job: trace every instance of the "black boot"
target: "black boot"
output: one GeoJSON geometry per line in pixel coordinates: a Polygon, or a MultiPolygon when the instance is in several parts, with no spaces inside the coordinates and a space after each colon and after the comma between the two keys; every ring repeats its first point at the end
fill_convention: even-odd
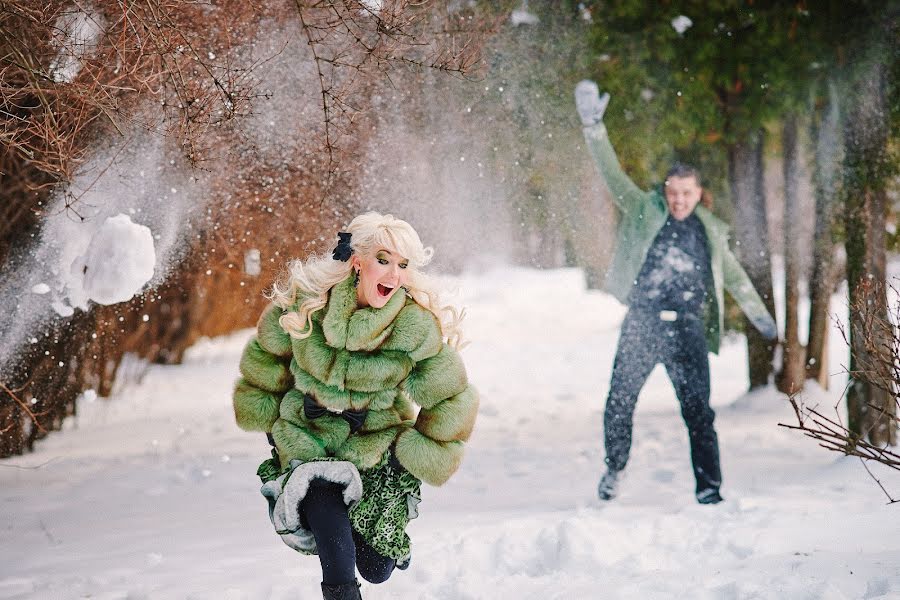
{"type": "Polygon", "coordinates": [[[696,492],[697,501],[701,504],[716,504],[723,501],[718,488],[710,487],[696,492]]]}
{"type": "Polygon", "coordinates": [[[601,500],[607,501],[612,499],[617,495],[619,476],[620,472],[612,469],[608,469],[601,479],[598,486],[598,495],[601,500]]]}
{"type": "Polygon", "coordinates": [[[354,581],[347,583],[335,585],[331,585],[323,583],[321,585],[324,600],[362,600],[358,581],[354,579],[354,581]]]}

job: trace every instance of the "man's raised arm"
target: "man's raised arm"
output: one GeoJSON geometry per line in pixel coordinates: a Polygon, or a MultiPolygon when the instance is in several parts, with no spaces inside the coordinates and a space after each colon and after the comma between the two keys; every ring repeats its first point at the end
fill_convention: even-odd
{"type": "Polygon", "coordinates": [[[594,81],[584,80],[576,84],[575,93],[576,108],[582,121],[584,136],[589,150],[606,182],[613,200],[620,211],[626,212],[645,196],[646,192],[637,187],[624,171],[619,163],[602,120],[605,110],[610,98],[608,92],[600,96],[598,85],[594,81]]]}

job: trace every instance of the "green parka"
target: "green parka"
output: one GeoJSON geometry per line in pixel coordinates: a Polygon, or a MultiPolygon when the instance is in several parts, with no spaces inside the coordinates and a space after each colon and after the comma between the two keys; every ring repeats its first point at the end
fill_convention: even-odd
{"type": "Polygon", "coordinates": [[[233,404],[238,425],[245,430],[271,432],[283,469],[294,459],[307,461],[330,456],[351,462],[360,470],[374,468],[393,444],[398,461],[415,477],[433,485],[442,485],[457,469],[462,459],[464,442],[470,437],[478,407],[478,395],[469,383],[459,354],[443,341],[439,324],[434,315],[401,292],[395,293],[383,308],[357,308],[357,296],[352,276],[332,288],[326,307],[312,315],[312,335],[303,339],[293,339],[278,325],[283,310],[272,304],[259,318],[256,335],[246,346],[240,364],[241,377],[234,391],[233,404]],[[336,412],[368,410],[361,428],[353,434],[347,421],[336,412]],[[304,412],[304,396],[308,394],[330,412],[310,420],[304,412]],[[421,407],[416,416],[414,405],[421,407]]]}
{"type": "MultiPolygon", "coordinates": [[[[623,303],[627,303],[627,299],[654,240],[665,223],[669,213],[665,197],[658,190],[644,191],[638,188],[621,168],[603,122],[583,128],[587,145],[606,183],[620,215],[614,257],[605,279],[605,289],[623,303]]],[[[746,273],[730,250],[728,244],[729,234],[727,225],[701,205],[694,210],[706,230],[715,293],[706,307],[706,338],[709,351],[718,353],[724,322],[723,312],[724,290],[728,291],[754,326],[766,337],[773,338],[777,335],[776,325],[746,273]]]]}

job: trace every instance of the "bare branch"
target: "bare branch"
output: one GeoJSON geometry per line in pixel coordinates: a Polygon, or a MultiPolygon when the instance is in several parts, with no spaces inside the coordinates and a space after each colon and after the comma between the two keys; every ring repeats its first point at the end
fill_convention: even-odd
{"type": "Polygon", "coordinates": [[[0,388],[11,398],[12,398],[29,417],[37,429],[43,433],[47,433],[47,432],[38,420],[38,416],[31,410],[27,403],[22,400],[10,389],[0,381],[0,388]]]}
{"type": "MultiPolygon", "coordinates": [[[[855,432],[843,423],[838,403],[833,408],[835,417],[828,417],[814,407],[805,406],[797,394],[789,396],[797,424],[778,424],[782,427],[797,431],[818,442],[821,447],[860,459],[869,474],[892,503],[897,502],[874,475],[868,465],[870,461],[880,463],[892,469],[900,471],[900,453],[891,449],[889,443],[873,443],[869,435],[875,427],[897,427],[900,423],[900,335],[895,324],[900,316],[900,302],[895,303],[888,316],[878,314],[868,296],[884,292],[873,281],[861,286],[862,291],[849,308],[856,318],[854,327],[855,345],[851,345],[849,333],[841,322],[837,321],[838,330],[852,352],[856,365],[855,369],[843,368],[849,379],[841,398],[845,398],[851,386],[862,382],[884,392],[889,403],[881,406],[868,401],[862,406],[871,417],[861,432],[855,432]]],[[[890,287],[897,298],[898,291],[892,283],[890,287]]]]}

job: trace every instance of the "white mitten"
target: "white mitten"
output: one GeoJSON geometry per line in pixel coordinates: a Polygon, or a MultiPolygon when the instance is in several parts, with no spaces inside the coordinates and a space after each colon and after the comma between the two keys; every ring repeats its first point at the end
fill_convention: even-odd
{"type": "Polygon", "coordinates": [[[593,81],[589,80],[582,80],[575,86],[575,98],[576,108],[583,125],[588,126],[594,125],[602,121],[604,113],[610,98],[609,94],[605,93],[600,97],[598,85],[593,81]]]}

